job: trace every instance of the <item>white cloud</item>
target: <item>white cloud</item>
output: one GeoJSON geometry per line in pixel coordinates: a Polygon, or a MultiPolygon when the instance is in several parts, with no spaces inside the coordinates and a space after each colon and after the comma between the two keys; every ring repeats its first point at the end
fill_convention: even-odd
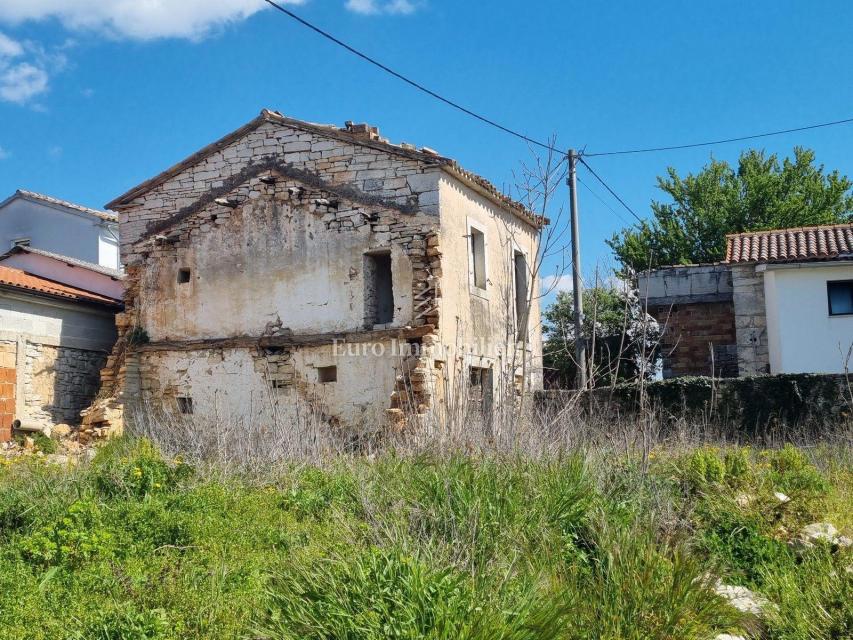
{"type": "Polygon", "coordinates": [[[542,276],[540,282],[540,288],[543,295],[554,295],[559,292],[571,292],[573,289],[573,279],[571,274],[564,274],[562,275],[554,274],[550,275],[542,276]]]}
{"type": "Polygon", "coordinates": [[[48,54],[42,47],[30,42],[19,42],[0,32],[0,101],[23,104],[46,91],[48,87],[48,67],[61,68],[65,63],[65,56],[48,54]]]}
{"type": "Polygon", "coordinates": [[[386,1],[376,0],[346,0],[345,7],[350,11],[364,15],[374,15],[382,13],[393,14],[402,14],[407,15],[416,11],[418,7],[418,3],[411,0],[390,0],[386,1]]]}
{"type": "Polygon", "coordinates": [[[48,86],[48,76],[46,70],[25,62],[10,66],[0,71],[0,100],[21,104],[25,103],[46,91],[48,86]]]}
{"type": "MultiPolygon", "coordinates": [[[[214,30],[233,22],[241,21],[269,6],[262,0],[8,0],[1,0],[0,5],[0,21],[15,24],[27,21],[56,18],[68,29],[76,31],[95,31],[116,37],[144,40],[166,37],[200,39],[214,30]]],[[[302,4],[305,0],[278,0],[284,4],[302,4]]]]}
{"type": "Polygon", "coordinates": [[[10,38],[4,34],[0,32],[0,59],[5,58],[13,58],[22,55],[24,51],[23,46],[18,42],[10,38]]]}
{"type": "Polygon", "coordinates": [[[11,152],[8,151],[1,146],[0,147],[0,161],[7,159],[11,157],[11,152]]]}

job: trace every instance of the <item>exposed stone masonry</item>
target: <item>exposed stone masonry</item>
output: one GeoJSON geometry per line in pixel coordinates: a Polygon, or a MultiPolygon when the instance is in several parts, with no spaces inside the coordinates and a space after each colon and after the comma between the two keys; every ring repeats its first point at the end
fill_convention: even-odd
{"type": "Polygon", "coordinates": [[[733,296],[737,342],[739,375],[752,375],[769,373],[769,353],[763,275],[755,272],[755,265],[732,265],[733,296]]]}
{"type": "Polygon", "coordinates": [[[123,257],[126,264],[136,262],[139,254],[130,246],[158,224],[184,209],[228,186],[225,182],[236,175],[242,183],[241,172],[250,164],[258,164],[266,161],[322,176],[327,183],[361,191],[365,194],[398,206],[414,208],[421,212],[434,215],[438,213],[438,186],[436,176],[428,173],[438,171],[439,158],[432,162],[407,157],[391,158],[386,150],[371,148],[307,131],[301,131],[267,122],[142,196],[132,208],[119,211],[123,257]]]}

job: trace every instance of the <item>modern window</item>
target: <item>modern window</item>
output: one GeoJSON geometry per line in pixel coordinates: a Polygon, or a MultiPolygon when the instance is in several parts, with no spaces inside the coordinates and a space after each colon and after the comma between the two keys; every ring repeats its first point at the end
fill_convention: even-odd
{"type": "Polygon", "coordinates": [[[827,282],[827,287],[829,311],[829,315],[833,316],[844,315],[853,315],[853,280],[845,281],[833,281],[827,282]]]}
{"type": "Polygon", "coordinates": [[[529,289],[528,286],[528,269],[526,257],[521,251],[513,251],[513,258],[514,279],[515,291],[515,306],[517,333],[517,339],[521,340],[525,336],[527,328],[528,304],[529,289]]]}
{"type": "Polygon", "coordinates": [[[471,267],[472,285],[478,289],[485,290],[487,286],[486,261],[485,234],[472,226],[469,230],[471,267]]]}
{"type": "Polygon", "coordinates": [[[365,290],[365,327],[370,328],[377,324],[387,324],[393,322],[394,308],[394,302],[392,268],[390,252],[365,254],[363,267],[365,290]]]}

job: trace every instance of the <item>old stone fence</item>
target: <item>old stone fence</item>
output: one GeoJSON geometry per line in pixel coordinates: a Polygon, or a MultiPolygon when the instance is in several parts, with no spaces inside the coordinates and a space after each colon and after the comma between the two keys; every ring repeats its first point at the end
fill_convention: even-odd
{"type": "MultiPolygon", "coordinates": [[[[730,428],[747,435],[766,433],[779,427],[819,429],[850,426],[853,416],[853,375],[782,374],[778,375],[720,379],[688,376],[646,383],[642,391],[642,404],[666,426],[686,421],[730,428]]],[[[639,413],[641,401],[640,385],[633,383],[595,389],[577,398],[577,391],[549,390],[538,393],[537,400],[540,409],[553,411],[575,401],[582,410],[608,416],[630,416],[639,413]]]]}

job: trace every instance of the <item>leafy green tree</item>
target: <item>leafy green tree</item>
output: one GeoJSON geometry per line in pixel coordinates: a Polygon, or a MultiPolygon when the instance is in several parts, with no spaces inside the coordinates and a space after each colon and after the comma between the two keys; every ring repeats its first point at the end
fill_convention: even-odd
{"type": "Polygon", "coordinates": [[[636,228],[624,229],[608,241],[625,272],[636,272],[660,265],[702,263],[722,260],[725,256],[725,234],[747,231],[840,223],[853,221],[853,182],[837,171],[825,172],[823,165],[816,165],[814,151],[797,147],[792,158],[781,160],[774,154],[767,156],[763,150],[748,150],[741,155],[736,169],[727,163],[712,159],[701,171],[683,178],[670,166],[666,177],[658,177],[658,186],[673,202],[652,201],[653,220],[636,228]]]}
{"type": "MultiPolygon", "coordinates": [[[[643,371],[648,378],[653,375],[659,329],[657,322],[643,311],[635,291],[626,291],[613,287],[600,287],[583,290],[584,312],[583,332],[587,343],[587,357],[591,359],[591,377],[595,385],[636,379],[643,371]]],[[[559,292],[554,303],[544,311],[544,362],[551,383],[566,388],[573,386],[576,374],[574,327],[574,300],[572,292],[559,292]]]]}

